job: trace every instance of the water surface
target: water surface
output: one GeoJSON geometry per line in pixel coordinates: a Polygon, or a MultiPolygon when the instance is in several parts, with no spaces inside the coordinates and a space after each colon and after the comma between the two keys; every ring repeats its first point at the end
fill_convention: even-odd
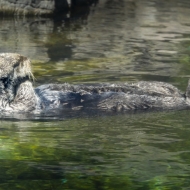
{"type": "MultiPolygon", "coordinates": [[[[68,113],[67,116],[38,118],[34,120],[24,117],[20,120],[2,118],[0,128],[0,189],[42,189],[46,190],[55,189],[97,189],[162,190],[189,189],[190,185],[189,175],[190,171],[189,136],[189,110],[184,111],[126,114],[113,115],[99,114],[89,114],[73,115],[68,113]]],[[[85,83],[116,82],[132,82],[142,80],[152,80],[168,82],[185,91],[190,71],[190,2],[186,0],[175,0],[171,1],[157,0],[150,1],[146,0],[103,0],[90,6],[83,6],[71,12],[66,19],[34,18],[25,18],[17,17],[0,19],[0,52],[15,52],[23,54],[31,59],[36,80],[34,86],[46,83],[55,82],[85,83]]]]}
{"type": "Polygon", "coordinates": [[[189,111],[177,111],[179,112],[161,113],[145,113],[128,115],[108,116],[99,116],[67,119],[62,121],[53,122],[47,121],[39,122],[41,121],[2,121],[0,126],[1,134],[0,139],[1,143],[0,150],[1,180],[0,187],[3,189],[131,189],[178,189],[181,187],[188,190],[190,184],[189,177],[190,168],[189,133],[189,111]]]}

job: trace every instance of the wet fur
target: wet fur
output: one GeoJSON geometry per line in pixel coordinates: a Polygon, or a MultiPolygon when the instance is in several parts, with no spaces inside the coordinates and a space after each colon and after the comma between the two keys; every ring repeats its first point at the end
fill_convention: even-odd
{"type": "Polygon", "coordinates": [[[48,84],[40,86],[33,90],[32,82],[33,76],[32,74],[30,60],[27,58],[18,54],[4,53],[6,54],[0,54],[0,110],[3,112],[10,112],[8,113],[17,112],[42,112],[53,109],[88,110],[115,111],[117,112],[136,110],[159,110],[182,109],[186,109],[190,107],[189,98],[190,85],[188,85],[186,93],[183,93],[175,87],[167,83],[159,82],[144,82],[146,81],[130,84],[126,83],[120,84],[109,84],[87,85],[71,85],[66,83],[64,84],[48,84]]]}

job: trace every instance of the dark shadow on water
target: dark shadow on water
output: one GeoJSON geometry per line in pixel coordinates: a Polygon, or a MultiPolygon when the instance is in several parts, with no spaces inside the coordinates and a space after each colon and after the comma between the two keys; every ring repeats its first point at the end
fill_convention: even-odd
{"type": "Polygon", "coordinates": [[[136,118],[140,117],[139,118],[150,115],[157,115],[155,114],[162,115],[183,111],[181,112],[188,112],[189,110],[190,109],[184,110],[139,110],[119,111],[121,112],[113,111],[104,111],[93,109],[78,110],[64,109],[51,109],[53,110],[44,111],[40,113],[36,114],[37,113],[23,113],[5,114],[1,114],[0,117],[0,121],[30,121],[47,122],[51,122],[68,120],[73,119],[94,119],[99,118],[124,117],[129,118],[131,117],[136,118]]]}
{"type": "Polygon", "coordinates": [[[98,2],[98,0],[88,0],[78,1],[72,0],[71,3],[71,7],[68,6],[68,8],[64,11],[58,8],[61,7],[66,7],[66,5],[62,5],[67,2],[62,1],[64,2],[61,3],[61,1],[55,1],[55,5],[57,8],[57,13],[55,13],[55,15],[53,19],[54,20],[53,33],[48,37],[50,37],[49,41],[53,41],[51,39],[52,36],[54,38],[56,35],[59,39],[55,42],[57,43],[51,43],[49,46],[47,43],[46,47],[48,48],[47,53],[50,59],[50,61],[58,61],[72,58],[72,50],[74,47],[72,44],[72,40],[68,40],[69,34],[69,30],[72,30],[74,25],[75,30],[79,29],[80,28],[80,24],[84,24],[87,21],[91,6],[95,6],[98,2]]]}

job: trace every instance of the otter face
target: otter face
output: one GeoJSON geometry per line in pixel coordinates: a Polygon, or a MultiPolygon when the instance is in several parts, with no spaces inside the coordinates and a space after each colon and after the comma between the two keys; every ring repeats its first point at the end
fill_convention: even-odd
{"type": "Polygon", "coordinates": [[[32,75],[30,60],[27,58],[18,54],[12,53],[3,53],[1,54],[0,55],[0,94],[4,96],[6,96],[7,100],[9,103],[14,100],[14,98],[21,83],[25,82],[26,80],[33,79],[33,73],[32,75]]]}

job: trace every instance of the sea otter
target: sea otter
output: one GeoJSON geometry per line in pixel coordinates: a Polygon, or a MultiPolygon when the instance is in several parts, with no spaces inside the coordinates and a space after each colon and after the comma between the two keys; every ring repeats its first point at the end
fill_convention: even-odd
{"type": "Polygon", "coordinates": [[[190,108],[190,103],[189,99],[190,95],[190,81],[185,94],[183,93],[171,84],[160,82],[147,82],[143,81],[130,84],[126,83],[120,84],[108,84],[86,85],[71,85],[66,83],[64,84],[46,84],[33,89],[32,83],[34,78],[32,73],[30,60],[22,55],[11,53],[2,53],[0,56],[0,109],[1,113],[30,112],[41,112],[53,109],[85,110],[117,111],[115,112],[137,110],[162,110],[185,109],[190,108]]]}

